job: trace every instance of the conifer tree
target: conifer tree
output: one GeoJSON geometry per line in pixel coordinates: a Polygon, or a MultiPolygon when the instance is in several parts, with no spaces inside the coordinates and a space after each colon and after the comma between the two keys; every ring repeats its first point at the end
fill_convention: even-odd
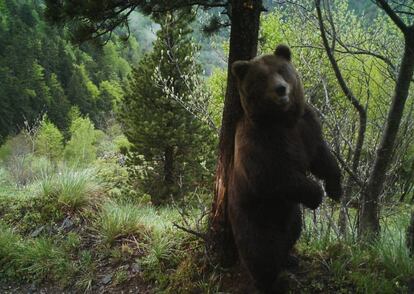
{"type": "Polygon", "coordinates": [[[189,110],[188,105],[204,103],[202,96],[195,97],[194,93],[197,86],[197,77],[201,72],[200,66],[195,62],[195,54],[197,50],[190,37],[191,30],[189,25],[193,19],[189,11],[170,13],[159,18],[160,28],[152,52],[144,56],[130,78],[130,87],[129,92],[124,99],[120,115],[125,127],[126,135],[133,146],[131,156],[131,165],[142,164],[140,158],[152,166],[144,180],[144,192],[151,194],[154,202],[158,203],[169,198],[181,195],[198,184],[211,178],[211,171],[214,161],[211,148],[215,144],[210,141],[213,137],[210,129],[189,110]]]}

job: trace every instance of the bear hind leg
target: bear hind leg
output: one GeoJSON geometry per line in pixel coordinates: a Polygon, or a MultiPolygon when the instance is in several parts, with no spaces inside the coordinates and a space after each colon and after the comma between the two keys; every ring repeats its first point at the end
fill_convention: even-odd
{"type": "Polygon", "coordinates": [[[255,234],[250,235],[249,240],[243,239],[236,243],[239,251],[239,256],[252,279],[256,288],[262,293],[270,294],[285,293],[287,289],[287,284],[285,280],[280,274],[286,266],[286,260],[288,255],[287,240],[284,242],[275,242],[275,232],[260,232],[260,230],[256,230],[255,234]],[[266,236],[271,236],[268,238],[264,237],[266,236]]]}

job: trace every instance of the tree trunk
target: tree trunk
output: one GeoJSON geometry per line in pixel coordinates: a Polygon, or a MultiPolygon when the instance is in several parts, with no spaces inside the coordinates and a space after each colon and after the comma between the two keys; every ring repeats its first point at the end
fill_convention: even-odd
{"type": "Polygon", "coordinates": [[[227,215],[227,176],[232,163],[234,148],[234,139],[236,122],[242,116],[242,110],[239,95],[230,68],[234,61],[241,60],[248,60],[256,56],[257,50],[260,16],[262,9],[262,1],[246,0],[231,0],[231,25],[230,44],[228,64],[227,89],[225,98],[221,131],[220,135],[218,163],[216,173],[216,182],[215,195],[210,222],[210,239],[211,243],[210,248],[217,256],[223,265],[232,265],[237,259],[237,253],[234,243],[233,237],[227,215]]]}
{"type": "Polygon", "coordinates": [[[164,151],[164,177],[165,191],[164,196],[163,194],[165,200],[169,198],[170,197],[172,193],[172,189],[174,182],[174,148],[171,146],[167,146],[164,151]]]}
{"type": "Polygon", "coordinates": [[[362,207],[360,212],[359,233],[359,238],[368,241],[378,235],[380,231],[379,220],[379,208],[378,201],[383,189],[383,185],[385,181],[387,169],[389,165],[399,127],[402,117],[405,104],[408,96],[411,80],[413,76],[414,66],[414,28],[410,27],[405,33],[405,48],[396,85],[394,91],[392,102],[380,144],[377,150],[375,161],[366,187],[362,195],[362,207]]]}

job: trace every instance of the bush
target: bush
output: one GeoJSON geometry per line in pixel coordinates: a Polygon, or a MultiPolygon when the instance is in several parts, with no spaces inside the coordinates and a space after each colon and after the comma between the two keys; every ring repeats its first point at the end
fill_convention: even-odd
{"type": "Polygon", "coordinates": [[[48,158],[53,161],[57,161],[61,158],[63,151],[63,136],[59,129],[45,117],[44,117],[41,123],[35,139],[35,151],[37,155],[44,156],[48,158]]]}
{"type": "Polygon", "coordinates": [[[70,129],[71,138],[67,144],[64,150],[64,156],[66,160],[73,164],[78,165],[84,166],[91,163],[96,159],[97,153],[97,148],[95,145],[97,141],[100,132],[96,131],[93,124],[89,118],[75,117],[72,121],[70,129]]]}
{"type": "Polygon", "coordinates": [[[109,197],[114,200],[119,201],[123,201],[132,202],[140,205],[147,204],[151,203],[151,197],[140,190],[139,187],[134,187],[129,183],[128,178],[128,172],[126,167],[119,164],[119,157],[118,156],[109,158],[102,159],[98,159],[95,163],[97,171],[97,176],[102,182],[109,197]]]}

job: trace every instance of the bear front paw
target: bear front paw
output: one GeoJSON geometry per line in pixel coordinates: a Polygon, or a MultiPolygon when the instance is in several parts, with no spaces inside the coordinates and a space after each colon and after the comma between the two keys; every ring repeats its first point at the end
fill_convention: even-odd
{"type": "Polygon", "coordinates": [[[343,193],[342,188],[340,183],[337,183],[327,182],[325,186],[326,193],[328,197],[335,201],[339,201],[343,193]]]}
{"type": "Polygon", "coordinates": [[[317,209],[322,202],[322,197],[318,198],[320,199],[312,199],[312,201],[307,201],[307,202],[303,204],[310,209],[313,210],[317,209]]]}
{"type": "Polygon", "coordinates": [[[323,193],[322,189],[318,185],[315,190],[316,191],[308,191],[310,192],[306,198],[303,202],[304,205],[312,210],[313,210],[317,209],[322,202],[323,193]]]}

